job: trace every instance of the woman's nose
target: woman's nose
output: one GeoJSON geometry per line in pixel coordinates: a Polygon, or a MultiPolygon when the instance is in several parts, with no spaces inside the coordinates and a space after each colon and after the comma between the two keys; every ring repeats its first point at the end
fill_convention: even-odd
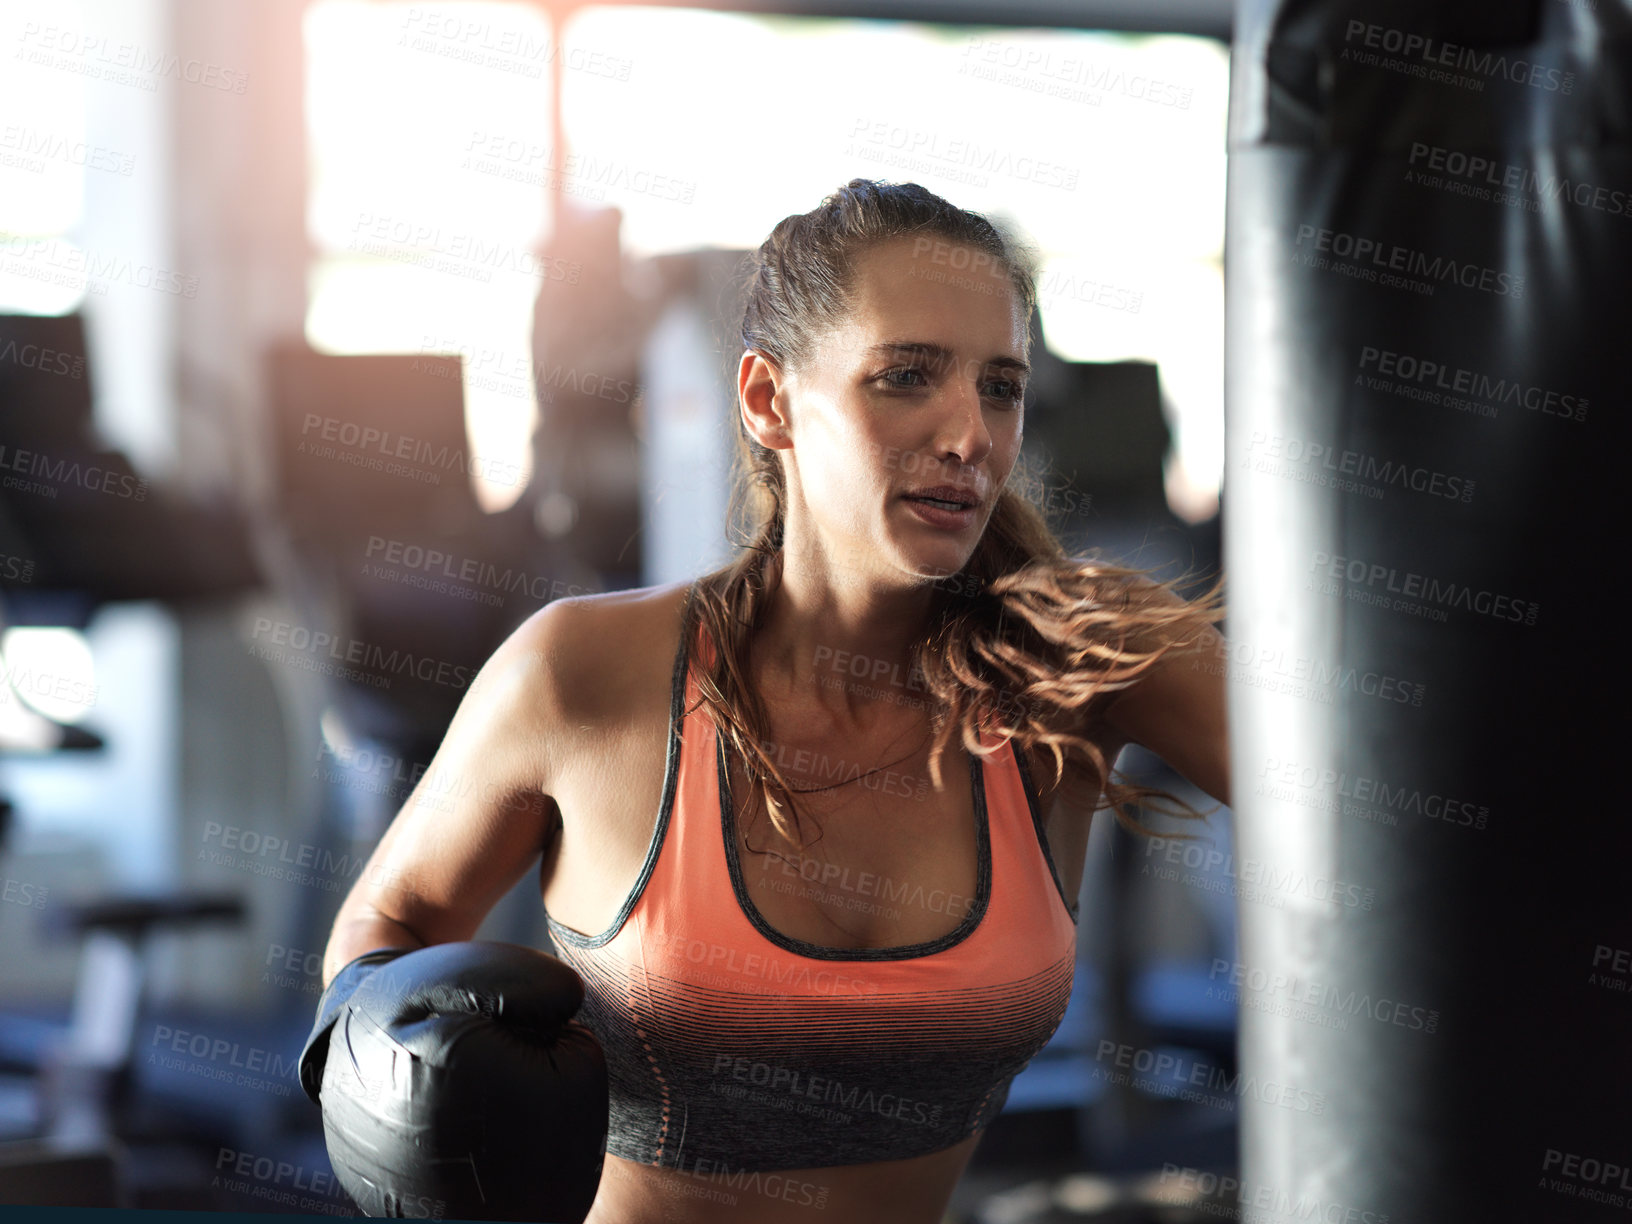
{"type": "Polygon", "coordinates": [[[953,380],[948,383],[941,407],[942,413],[940,433],[937,439],[937,452],[941,455],[954,455],[966,465],[978,464],[992,450],[993,440],[987,424],[978,385],[968,380],[953,380]]]}

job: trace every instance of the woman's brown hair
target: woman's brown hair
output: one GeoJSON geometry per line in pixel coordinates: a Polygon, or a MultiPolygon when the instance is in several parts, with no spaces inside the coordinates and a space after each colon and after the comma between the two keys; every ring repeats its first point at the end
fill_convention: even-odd
{"type": "MultiPolygon", "coordinates": [[[[1205,820],[1205,816],[1164,790],[1110,781],[1105,756],[1083,733],[1087,717],[1170,652],[1202,645],[1222,616],[1221,579],[1193,603],[1142,570],[1067,555],[1035,499],[1041,486],[1018,461],[969,560],[959,573],[936,580],[925,632],[912,646],[909,663],[922,681],[934,731],[929,767],[939,789],[942,756],[955,733],[970,753],[980,752],[980,726],[1024,749],[1043,743],[1054,756],[1054,779],[1044,795],[1065,783],[1067,761],[1077,764],[1099,798],[1129,830],[1156,835],[1122,809],[1152,796],[1175,800],[1181,809],[1168,814],[1205,820]]],[[[1023,241],[977,213],[960,209],[915,183],[892,184],[857,177],[807,213],[784,217],[748,261],[741,287],[741,343],[786,371],[804,367],[822,333],[848,310],[858,256],[875,244],[907,235],[976,248],[1007,270],[1028,324],[1037,304],[1035,255],[1023,241]]],[[[698,670],[701,705],[742,765],[750,790],[762,790],[773,826],[795,846],[806,846],[789,784],[764,746],[771,743],[766,712],[748,677],[749,641],[766,608],[767,567],[782,546],[787,496],[777,453],[753,440],[738,414],[728,530],[740,551],[729,563],[696,580],[695,610],[717,648],[711,664],[698,670]]]]}

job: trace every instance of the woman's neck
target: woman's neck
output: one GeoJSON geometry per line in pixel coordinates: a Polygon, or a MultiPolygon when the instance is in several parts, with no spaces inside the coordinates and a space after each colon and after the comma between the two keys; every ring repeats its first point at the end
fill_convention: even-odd
{"type": "Polygon", "coordinates": [[[800,565],[787,566],[780,550],[765,564],[766,609],[751,643],[755,681],[768,698],[797,704],[818,703],[835,722],[861,731],[877,721],[880,699],[895,701],[928,696],[910,663],[913,645],[925,632],[933,591],[928,585],[890,591],[800,565]]]}

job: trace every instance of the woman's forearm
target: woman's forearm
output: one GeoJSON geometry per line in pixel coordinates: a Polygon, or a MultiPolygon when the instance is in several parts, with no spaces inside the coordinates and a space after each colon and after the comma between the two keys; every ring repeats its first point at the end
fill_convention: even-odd
{"type": "Polygon", "coordinates": [[[325,989],[341,967],[365,953],[381,947],[403,947],[418,948],[428,946],[426,941],[408,927],[373,910],[367,908],[350,915],[343,909],[337,918],[328,943],[323,962],[322,978],[325,989]]]}

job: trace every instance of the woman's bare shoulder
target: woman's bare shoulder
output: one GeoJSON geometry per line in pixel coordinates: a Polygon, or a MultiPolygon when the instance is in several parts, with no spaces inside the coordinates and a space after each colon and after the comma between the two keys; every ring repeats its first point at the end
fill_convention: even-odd
{"type": "Polygon", "coordinates": [[[535,612],[513,632],[488,665],[495,675],[518,677],[537,701],[561,714],[585,722],[620,716],[642,707],[655,685],[667,692],[679,635],[680,616],[689,581],[558,599],[535,612]]]}

